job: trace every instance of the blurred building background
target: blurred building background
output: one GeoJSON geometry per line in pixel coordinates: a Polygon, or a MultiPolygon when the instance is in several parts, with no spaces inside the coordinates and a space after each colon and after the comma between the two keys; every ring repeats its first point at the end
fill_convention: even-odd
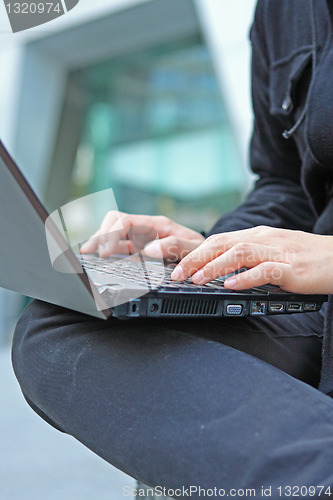
{"type": "MultiPolygon", "coordinates": [[[[178,222],[198,230],[207,230],[221,214],[235,207],[241,200],[250,183],[248,168],[248,146],[251,130],[250,79],[250,47],[248,35],[256,0],[109,0],[80,0],[79,5],[68,14],[46,25],[16,35],[11,34],[3,3],[0,7],[0,136],[49,212],[75,198],[107,188],[113,188],[119,209],[126,212],[168,215],[178,222]]],[[[13,327],[27,299],[11,292],[0,290],[0,343],[7,352],[13,327]]],[[[91,497],[72,496],[73,500],[91,497]]]]}

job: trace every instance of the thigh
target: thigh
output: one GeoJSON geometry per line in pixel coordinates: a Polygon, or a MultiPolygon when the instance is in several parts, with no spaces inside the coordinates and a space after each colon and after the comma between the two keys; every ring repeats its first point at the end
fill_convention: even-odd
{"type": "Polygon", "coordinates": [[[321,367],[322,345],[324,326],[324,319],[319,312],[314,313],[266,316],[249,316],[242,318],[225,318],[221,319],[189,323],[185,328],[188,333],[218,342],[252,355],[315,387],[319,386],[321,367]]]}
{"type": "Polygon", "coordinates": [[[199,338],[206,342],[214,342],[228,346],[254,356],[317,388],[320,377],[322,343],[324,319],[320,313],[315,313],[267,316],[250,316],[242,318],[166,319],[142,319],[120,320],[112,318],[106,321],[97,319],[40,301],[33,301],[21,317],[17,329],[20,333],[25,348],[32,348],[37,351],[39,347],[44,351],[48,344],[57,346],[56,350],[50,348],[49,355],[59,361],[58,352],[65,350],[70,357],[72,344],[74,348],[73,355],[77,356],[77,349],[80,344],[82,349],[89,348],[90,355],[98,360],[101,354],[100,350],[105,349],[118,360],[121,355],[126,356],[128,351],[131,355],[131,363],[135,363],[146,356],[145,360],[148,364],[152,349],[157,345],[162,345],[161,349],[180,350],[189,343],[194,342],[194,337],[199,338]]]}
{"type": "MultiPolygon", "coordinates": [[[[24,395],[38,413],[58,428],[72,435],[106,460],[127,473],[151,485],[181,486],[195,484],[205,487],[234,487],[279,484],[282,480],[312,484],[326,484],[333,479],[329,465],[333,459],[333,405],[331,400],[314,389],[264,362],[225,345],[224,340],[238,343],[239,348],[249,351],[269,333],[272,348],[288,335],[289,328],[282,326],[283,320],[266,324],[259,320],[197,321],[102,321],[35,300],[27,309],[17,325],[13,345],[13,365],[24,395]],[[256,342],[247,342],[254,334],[256,342]],[[314,467],[310,467],[312,458],[316,458],[314,467]]],[[[319,327],[314,320],[310,329],[319,327]]]]}

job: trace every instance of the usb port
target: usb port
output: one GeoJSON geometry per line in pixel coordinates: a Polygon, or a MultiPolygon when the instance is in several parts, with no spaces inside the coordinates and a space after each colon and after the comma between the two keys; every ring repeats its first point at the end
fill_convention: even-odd
{"type": "Polygon", "coordinates": [[[287,306],[287,311],[291,312],[295,312],[302,311],[302,303],[298,302],[299,303],[295,303],[289,302],[287,306]]]}
{"type": "Polygon", "coordinates": [[[282,312],[284,309],[284,305],[283,303],[271,302],[269,305],[269,311],[272,312],[282,312]]]}
{"type": "Polygon", "coordinates": [[[304,311],[316,311],[316,304],[314,303],[305,303],[304,306],[304,311]]]}

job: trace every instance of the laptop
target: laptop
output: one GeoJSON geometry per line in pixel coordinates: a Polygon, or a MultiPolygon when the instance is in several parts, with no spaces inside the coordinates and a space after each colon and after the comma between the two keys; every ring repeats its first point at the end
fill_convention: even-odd
{"type": "Polygon", "coordinates": [[[327,299],[327,295],[305,295],[289,293],[272,284],[241,291],[233,291],[223,288],[225,277],[221,277],[203,286],[193,284],[190,278],[182,283],[172,281],[170,276],[175,264],[147,257],[140,251],[133,255],[113,255],[105,259],[93,254],[83,254],[73,251],[64,234],[45,209],[1,141],[0,143],[0,287],[102,319],[106,319],[112,316],[123,319],[148,317],[155,318],[232,317],[296,313],[319,311],[322,305],[327,299]]]}

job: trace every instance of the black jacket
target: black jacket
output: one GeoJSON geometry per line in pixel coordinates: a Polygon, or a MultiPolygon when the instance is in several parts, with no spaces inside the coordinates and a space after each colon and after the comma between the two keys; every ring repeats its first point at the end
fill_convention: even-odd
{"type": "MultiPolygon", "coordinates": [[[[260,225],[265,225],[333,235],[333,46],[332,23],[328,6],[333,0],[259,0],[250,36],[252,44],[252,94],[255,119],[250,154],[251,168],[259,176],[254,189],[240,207],[219,219],[210,233],[229,231],[260,225]]],[[[333,347],[330,342],[333,328],[333,296],[324,307],[325,323],[322,376],[320,389],[333,395],[333,347]]]]}

